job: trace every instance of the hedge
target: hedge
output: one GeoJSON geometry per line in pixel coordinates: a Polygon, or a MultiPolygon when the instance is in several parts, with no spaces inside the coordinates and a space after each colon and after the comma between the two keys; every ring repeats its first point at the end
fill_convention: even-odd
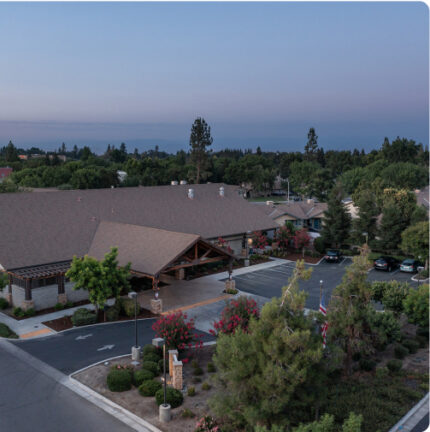
{"type": "Polygon", "coordinates": [[[162,384],[160,382],[153,380],[145,380],[139,387],[139,394],[142,396],[146,397],[155,396],[158,391],[162,388],[162,384]]]}
{"type": "MultiPolygon", "coordinates": [[[[179,406],[183,403],[183,397],[182,393],[178,390],[168,387],[166,390],[166,402],[171,405],[172,408],[175,408],[179,406]]],[[[164,389],[161,388],[161,389],[156,392],[155,397],[157,405],[160,405],[164,403],[164,389]]]]}
{"type": "MultiPolygon", "coordinates": [[[[128,317],[134,317],[135,315],[135,301],[134,299],[126,298],[122,298],[121,301],[121,313],[127,316],[128,317]]],[[[140,311],[140,307],[138,303],[137,304],[137,315],[139,315],[140,311]]]]}
{"type": "MultiPolygon", "coordinates": [[[[162,368],[164,367],[163,364],[163,359],[160,359],[158,362],[158,366],[160,373],[163,373],[164,369],[162,368]]],[[[166,374],[169,373],[169,361],[166,357],[166,374]]]]}
{"type": "Polygon", "coordinates": [[[9,307],[9,305],[8,301],[4,298],[0,298],[0,309],[5,309],[9,307]]]}
{"type": "Polygon", "coordinates": [[[154,378],[154,374],[150,371],[145,369],[141,369],[136,371],[133,373],[133,382],[136,387],[138,387],[145,381],[151,380],[154,378]]]}
{"type": "Polygon", "coordinates": [[[74,326],[82,326],[87,325],[94,324],[97,322],[97,318],[95,314],[87,309],[83,308],[79,308],[81,309],[76,310],[73,315],[71,319],[74,326]]]}
{"type": "Polygon", "coordinates": [[[393,359],[389,361],[388,361],[386,366],[390,371],[391,372],[395,373],[401,370],[403,364],[401,360],[393,359]]]}
{"type": "Polygon", "coordinates": [[[142,369],[145,369],[150,371],[155,375],[153,376],[158,376],[159,372],[158,368],[158,364],[154,362],[150,361],[143,361],[142,364],[142,369]]]}
{"type": "Polygon", "coordinates": [[[130,390],[132,385],[132,379],[129,371],[122,369],[117,370],[112,370],[108,373],[107,380],[107,385],[110,391],[115,392],[120,392],[130,390]]]}
{"type": "Polygon", "coordinates": [[[148,344],[144,346],[142,351],[144,356],[150,353],[154,353],[155,354],[160,355],[160,349],[155,346],[151,344],[148,344]]]}
{"type": "Polygon", "coordinates": [[[402,342],[402,345],[408,349],[411,354],[413,354],[417,352],[420,345],[418,341],[411,339],[407,339],[402,342]]]}
{"type": "Polygon", "coordinates": [[[398,359],[402,359],[408,355],[410,350],[402,345],[396,345],[394,349],[394,353],[396,358],[398,359]]]}
{"type": "Polygon", "coordinates": [[[148,361],[158,363],[160,359],[160,356],[158,354],[154,353],[148,353],[143,355],[143,361],[148,361]]]}

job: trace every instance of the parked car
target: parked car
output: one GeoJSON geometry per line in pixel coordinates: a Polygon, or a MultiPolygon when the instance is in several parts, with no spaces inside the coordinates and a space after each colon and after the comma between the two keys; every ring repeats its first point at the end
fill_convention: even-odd
{"type": "Polygon", "coordinates": [[[338,262],[342,259],[340,251],[336,250],[329,250],[325,253],[327,254],[324,256],[326,262],[338,262]]]}
{"type": "Polygon", "coordinates": [[[390,271],[398,267],[398,262],[395,258],[387,256],[382,256],[380,257],[374,261],[374,268],[377,270],[382,270],[390,272],[390,271]]]}
{"type": "Polygon", "coordinates": [[[407,259],[403,261],[400,266],[400,271],[405,272],[414,273],[418,271],[418,269],[421,265],[422,264],[418,261],[413,259],[407,259]]]}

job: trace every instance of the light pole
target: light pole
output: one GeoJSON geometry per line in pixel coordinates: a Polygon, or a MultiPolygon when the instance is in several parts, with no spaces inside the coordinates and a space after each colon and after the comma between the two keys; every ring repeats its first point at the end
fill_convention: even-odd
{"type": "Polygon", "coordinates": [[[289,182],[289,178],[286,179],[287,183],[287,203],[289,203],[290,189],[289,182]]]}
{"type": "Polygon", "coordinates": [[[137,320],[137,293],[134,291],[132,291],[128,293],[128,297],[135,300],[135,345],[132,349],[132,360],[137,363],[140,358],[140,347],[138,347],[138,341],[137,320]]]}
{"type": "Polygon", "coordinates": [[[321,304],[322,297],[323,285],[323,280],[320,280],[320,306],[321,304]]]}
{"type": "Polygon", "coordinates": [[[252,244],[252,238],[250,237],[251,231],[249,231],[247,232],[246,247],[246,253],[245,266],[249,266],[249,249],[252,244]]]}
{"type": "Polygon", "coordinates": [[[167,404],[166,399],[166,388],[167,384],[166,375],[166,346],[164,338],[154,338],[151,343],[158,348],[163,347],[163,363],[164,387],[163,385],[164,391],[164,403],[160,405],[159,410],[159,418],[161,422],[166,422],[170,421],[171,417],[171,411],[170,413],[171,408],[170,404],[167,404]]]}

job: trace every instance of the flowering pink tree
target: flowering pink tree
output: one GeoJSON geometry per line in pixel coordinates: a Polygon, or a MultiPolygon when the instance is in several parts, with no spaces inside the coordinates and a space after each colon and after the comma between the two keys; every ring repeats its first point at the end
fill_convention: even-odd
{"type": "Polygon", "coordinates": [[[233,334],[237,328],[240,328],[246,332],[248,332],[248,328],[251,317],[259,318],[259,312],[258,307],[255,301],[244,296],[242,296],[237,299],[232,299],[229,304],[226,305],[221,314],[221,319],[217,322],[214,323],[214,330],[210,330],[210,334],[217,335],[220,333],[233,334]]]}
{"type": "Polygon", "coordinates": [[[229,252],[233,252],[232,248],[231,248],[226,240],[219,236],[217,245],[222,248],[227,250],[229,252]]]}
{"type": "Polygon", "coordinates": [[[291,241],[294,237],[294,229],[289,226],[281,226],[277,231],[275,235],[275,240],[279,243],[279,247],[284,250],[288,247],[291,241]]]}
{"type": "Polygon", "coordinates": [[[267,244],[267,237],[264,235],[263,235],[261,231],[257,231],[253,233],[254,240],[254,244],[256,249],[264,249],[267,244]]]}
{"type": "Polygon", "coordinates": [[[294,247],[297,249],[301,249],[304,257],[304,249],[310,245],[311,238],[305,228],[304,228],[297,231],[296,232],[293,239],[294,243],[294,247]]]}
{"type": "Polygon", "coordinates": [[[207,416],[202,417],[197,423],[195,427],[194,432],[216,432],[220,431],[220,429],[213,417],[209,415],[205,415],[207,416]]]}
{"type": "Polygon", "coordinates": [[[174,349],[183,350],[188,347],[191,348],[194,342],[196,347],[201,346],[201,342],[198,342],[198,336],[194,332],[195,328],[193,319],[187,320],[187,315],[181,311],[160,317],[153,325],[152,328],[155,332],[157,337],[165,338],[167,349],[174,349]]]}

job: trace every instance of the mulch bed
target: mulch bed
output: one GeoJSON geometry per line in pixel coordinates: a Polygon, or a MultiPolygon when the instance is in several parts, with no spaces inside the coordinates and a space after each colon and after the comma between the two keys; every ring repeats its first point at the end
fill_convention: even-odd
{"type": "MultiPolygon", "coordinates": [[[[73,328],[73,324],[70,316],[65,316],[60,318],[43,322],[41,323],[57,332],[73,328]]],[[[137,317],[138,319],[147,318],[152,318],[160,316],[155,314],[150,311],[146,309],[141,309],[141,313],[137,317]]],[[[134,320],[134,317],[130,318],[126,316],[120,316],[118,320],[109,322],[129,321],[134,320]]],[[[98,323],[108,322],[104,320],[103,311],[99,311],[98,323]]]]}
{"type": "MultiPolygon", "coordinates": [[[[34,316],[38,316],[47,314],[59,311],[53,307],[49,308],[48,308],[36,311],[33,316],[16,317],[18,316],[13,315],[13,308],[8,309],[4,311],[2,311],[11,317],[19,321],[34,317],[34,316]]],[[[88,300],[81,300],[83,301],[76,302],[71,306],[69,307],[71,308],[79,306],[86,305],[90,303],[88,300]]],[[[60,310],[66,310],[70,308],[68,307],[64,307],[64,308],[60,310]]]]}

